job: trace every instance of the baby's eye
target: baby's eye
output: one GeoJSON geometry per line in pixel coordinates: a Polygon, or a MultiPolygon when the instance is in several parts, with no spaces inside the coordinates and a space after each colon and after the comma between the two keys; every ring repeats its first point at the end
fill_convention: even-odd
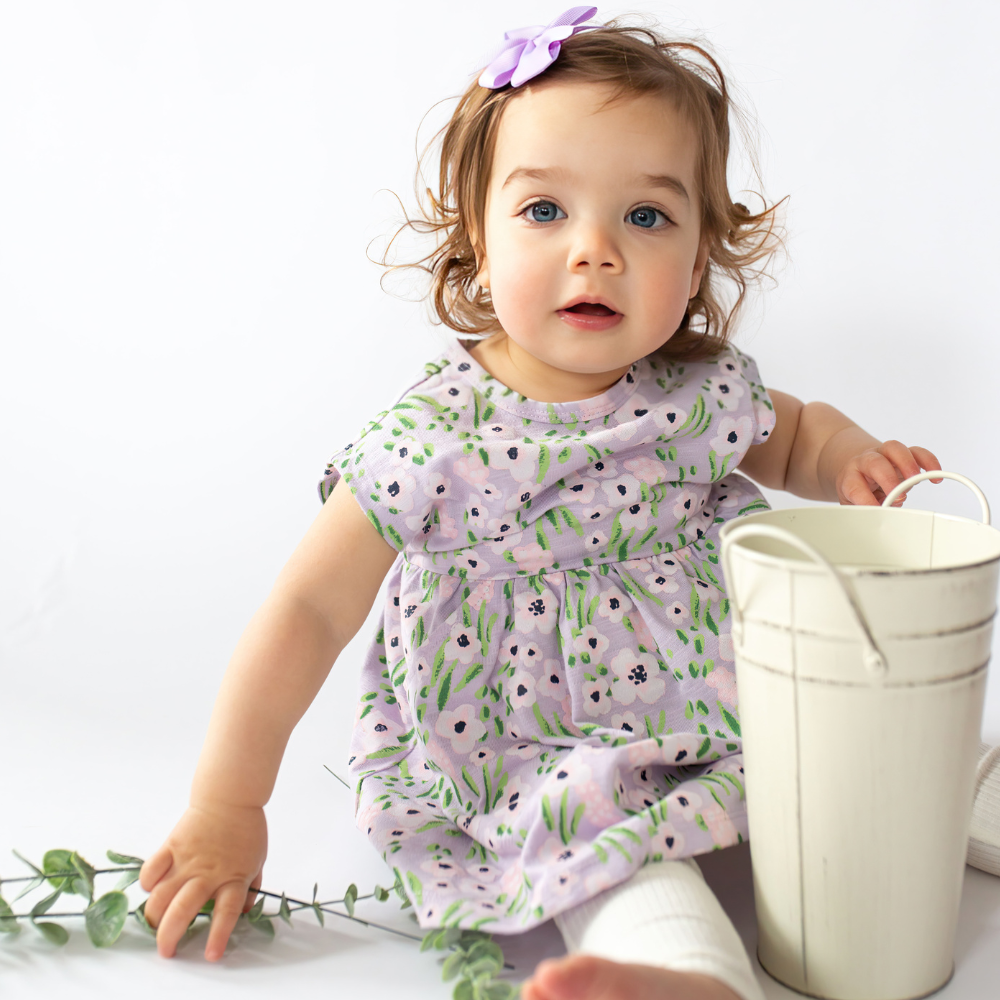
{"type": "Polygon", "coordinates": [[[526,208],[524,212],[529,220],[533,222],[542,223],[554,221],[560,218],[566,218],[566,213],[553,203],[546,201],[540,201],[534,203],[526,208]]]}
{"type": "Polygon", "coordinates": [[[642,228],[652,229],[653,228],[660,228],[665,225],[669,221],[663,213],[649,206],[642,206],[631,211],[628,216],[628,221],[632,224],[642,228]]]}

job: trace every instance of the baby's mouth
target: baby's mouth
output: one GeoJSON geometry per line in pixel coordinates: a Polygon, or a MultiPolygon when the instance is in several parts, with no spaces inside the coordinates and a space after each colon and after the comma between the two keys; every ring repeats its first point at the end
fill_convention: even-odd
{"type": "Polygon", "coordinates": [[[596,316],[611,316],[616,314],[616,312],[603,304],[595,303],[583,302],[568,308],[564,311],[585,315],[596,316]]]}

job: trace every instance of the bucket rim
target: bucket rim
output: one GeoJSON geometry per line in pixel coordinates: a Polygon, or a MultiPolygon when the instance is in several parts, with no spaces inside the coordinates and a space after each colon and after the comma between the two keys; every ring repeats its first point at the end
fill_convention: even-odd
{"type": "MultiPolygon", "coordinates": [[[[1000,553],[994,556],[971,562],[935,567],[917,567],[877,568],[830,560],[839,572],[851,577],[863,576],[878,577],[903,576],[919,574],[944,574],[981,568],[1000,561],[1000,553]]],[[[771,515],[778,513],[821,510],[828,511],[837,510],[841,513],[837,516],[857,516],[861,512],[885,512],[887,508],[868,505],[818,505],[786,508],[772,508],[755,512],[732,519],[722,526],[719,533],[720,542],[725,542],[728,534],[740,526],[758,520],[764,521],[771,515]]],[[[827,572],[822,566],[808,560],[798,560],[763,553],[737,541],[733,545],[740,550],[741,556],[759,564],[785,569],[792,565],[798,571],[820,574],[827,572]]],[[[998,528],[973,518],[924,510],[904,510],[893,508],[892,516],[931,516],[949,521],[969,524],[1000,536],[998,528]]]]}

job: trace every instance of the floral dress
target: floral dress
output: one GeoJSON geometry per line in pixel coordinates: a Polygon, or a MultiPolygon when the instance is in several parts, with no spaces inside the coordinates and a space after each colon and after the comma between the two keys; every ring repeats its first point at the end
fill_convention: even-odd
{"type": "Polygon", "coordinates": [[[720,572],[719,525],[767,505],[754,486],[733,471],[751,444],[765,441],[774,424],[773,408],[752,360],[731,346],[711,362],[672,364],[652,357],[639,360],[608,392],[579,402],[545,403],[520,396],[493,378],[456,341],[399,400],[331,459],[319,489],[324,501],[342,476],[381,537],[400,552],[388,577],[382,621],[364,663],[349,766],[356,785],[356,822],[401,878],[421,926],[483,927],[497,933],[521,932],[627,878],[647,861],[691,856],[738,843],[747,836],[745,795],[728,601],[720,572]]]}

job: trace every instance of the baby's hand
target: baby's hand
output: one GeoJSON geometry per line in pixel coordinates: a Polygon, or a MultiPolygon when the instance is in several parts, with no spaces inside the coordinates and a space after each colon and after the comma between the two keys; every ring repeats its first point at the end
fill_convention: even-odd
{"type": "MultiPolygon", "coordinates": [[[[874,448],[869,449],[850,459],[839,472],[836,479],[837,496],[841,504],[868,505],[879,505],[893,488],[906,479],[924,470],[940,470],[941,466],[936,457],[926,449],[918,447],[909,448],[898,441],[890,440],[874,448]]],[[[892,505],[900,507],[906,498],[905,492],[892,505]]],[[[935,479],[931,482],[940,483],[942,479],[935,479]]]]}
{"type": "Polygon", "coordinates": [[[161,847],[142,866],[139,883],[150,895],[145,907],[145,918],[156,929],[159,955],[171,957],[191,921],[209,899],[215,899],[205,957],[211,962],[223,956],[226,943],[241,913],[251,909],[259,885],[267,848],[267,831],[263,808],[231,806],[219,802],[189,807],[161,847]]]}

